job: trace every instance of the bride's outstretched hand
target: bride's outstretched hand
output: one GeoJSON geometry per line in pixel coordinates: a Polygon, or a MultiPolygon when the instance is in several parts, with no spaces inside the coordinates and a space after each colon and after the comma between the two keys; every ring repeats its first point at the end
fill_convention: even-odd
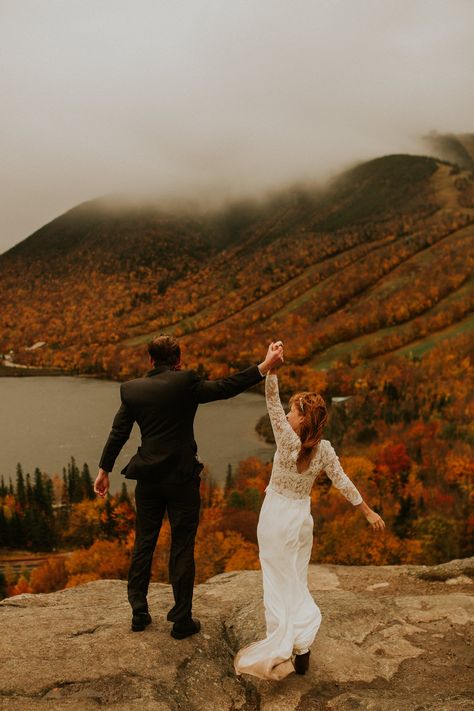
{"type": "Polygon", "coordinates": [[[366,514],[367,520],[371,525],[374,530],[382,530],[385,528],[385,524],[382,518],[375,511],[371,510],[366,514]]]}

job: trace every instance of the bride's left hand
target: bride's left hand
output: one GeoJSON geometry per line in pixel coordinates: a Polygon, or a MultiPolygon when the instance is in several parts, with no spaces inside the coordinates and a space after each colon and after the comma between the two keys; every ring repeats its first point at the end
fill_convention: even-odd
{"type": "Polygon", "coordinates": [[[382,530],[385,528],[385,524],[382,518],[375,511],[371,510],[366,514],[366,519],[371,525],[374,530],[382,530]]]}

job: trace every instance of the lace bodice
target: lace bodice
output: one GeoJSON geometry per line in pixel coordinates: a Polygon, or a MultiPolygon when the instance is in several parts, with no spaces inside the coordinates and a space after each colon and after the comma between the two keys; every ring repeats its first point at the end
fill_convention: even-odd
{"type": "Polygon", "coordinates": [[[302,499],[310,495],[313,483],[320,473],[325,472],[334,484],[351,504],[356,505],[363,501],[361,494],[343,470],[336,452],[328,440],[321,440],[307,470],[300,474],[297,468],[296,461],[301,445],[300,439],[288,422],[279,397],[278,379],[276,374],[267,373],[265,385],[266,402],[277,447],[274,458],[271,476],[268,487],[289,498],[302,499]]]}

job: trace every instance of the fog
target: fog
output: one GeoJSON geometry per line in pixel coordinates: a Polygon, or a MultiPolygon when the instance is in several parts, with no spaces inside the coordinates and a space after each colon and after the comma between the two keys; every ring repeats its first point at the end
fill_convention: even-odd
{"type": "Polygon", "coordinates": [[[321,181],[354,162],[393,152],[427,153],[419,137],[434,129],[440,132],[464,132],[472,130],[474,2],[468,0],[101,0],[0,0],[1,113],[0,253],[79,202],[115,192],[197,200],[211,207],[229,199],[259,195],[295,182],[321,181]]]}

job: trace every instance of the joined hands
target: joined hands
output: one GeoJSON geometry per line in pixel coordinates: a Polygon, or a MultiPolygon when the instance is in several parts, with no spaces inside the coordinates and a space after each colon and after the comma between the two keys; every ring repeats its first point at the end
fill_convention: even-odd
{"type": "Polygon", "coordinates": [[[276,372],[276,368],[280,367],[284,361],[283,352],[283,344],[281,340],[276,342],[271,342],[268,348],[265,360],[258,366],[260,370],[265,376],[267,372],[273,373],[276,372]]]}

